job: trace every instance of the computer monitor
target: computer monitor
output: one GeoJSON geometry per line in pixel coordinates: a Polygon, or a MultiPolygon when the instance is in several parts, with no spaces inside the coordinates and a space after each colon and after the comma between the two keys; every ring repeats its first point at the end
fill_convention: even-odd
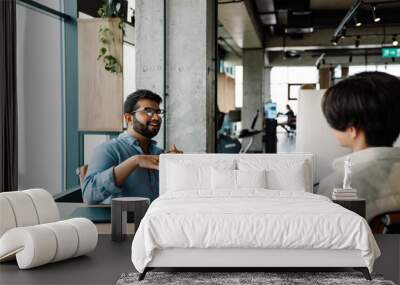
{"type": "Polygon", "coordinates": [[[276,119],[277,117],[277,104],[273,102],[266,102],[264,106],[264,117],[267,119],[276,119]]]}

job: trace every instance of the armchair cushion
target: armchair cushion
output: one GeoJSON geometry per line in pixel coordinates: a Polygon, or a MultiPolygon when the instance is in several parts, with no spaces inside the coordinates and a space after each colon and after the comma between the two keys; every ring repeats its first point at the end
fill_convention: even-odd
{"type": "Polygon", "coordinates": [[[85,254],[91,251],[96,247],[98,235],[97,229],[93,223],[89,220],[84,218],[78,218],[62,221],[58,221],[60,218],[58,208],[52,196],[45,189],[30,189],[30,190],[7,192],[0,193],[0,262],[16,258],[20,269],[26,269],[42,265],[47,263],[54,262],[85,254]]]}
{"type": "Polygon", "coordinates": [[[39,224],[58,221],[60,218],[58,208],[54,201],[54,200],[50,193],[43,189],[29,189],[31,190],[20,191],[4,192],[0,194],[1,216],[5,217],[0,224],[0,236],[13,227],[18,227],[31,226],[39,224]]]}
{"type": "Polygon", "coordinates": [[[14,228],[6,232],[0,239],[0,261],[9,260],[16,257],[17,262],[20,269],[26,269],[35,267],[49,263],[55,262],[85,254],[91,251],[96,247],[98,238],[96,226],[89,220],[82,217],[73,219],[51,223],[25,227],[20,227],[14,228]]]}

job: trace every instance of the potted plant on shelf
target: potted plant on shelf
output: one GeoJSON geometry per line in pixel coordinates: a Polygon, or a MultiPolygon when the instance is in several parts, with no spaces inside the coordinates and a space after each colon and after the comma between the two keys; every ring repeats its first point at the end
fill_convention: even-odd
{"type": "MultiPolygon", "coordinates": [[[[112,50],[111,46],[115,43],[115,32],[107,25],[102,24],[99,28],[98,34],[100,45],[97,60],[103,60],[104,64],[104,68],[109,72],[117,74],[122,72],[122,65],[120,61],[116,56],[112,54],[112,50]]],[[[97,12],[99,17],[104,19],[111,18],[119,18],[118,28],[122,31],[122,35],[124,35],[124,14],[126,10],[126,6],[127,2],[124,0],[104,0],[102,5],[97,12]]]]}

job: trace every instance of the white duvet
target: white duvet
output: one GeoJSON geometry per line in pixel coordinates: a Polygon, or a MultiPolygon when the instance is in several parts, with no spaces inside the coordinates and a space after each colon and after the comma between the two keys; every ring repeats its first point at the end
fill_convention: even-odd
{"type": "Polygon", "coordinates": [[[134,238],[132,246],[132,261],[136,269],[141,273],[152,258],[155,249],[175,248],[271,248],[278,249],[282,248],[299,249],[359,249],[366,265],[371,272],[375,258],[380,257],[380,251],[365,219],[350,211],[345,209],[322,196],[304,192],[250,189],[230,192],[221,192],[218,197],[204,192],[190,191],[166,193],[153,202],[141,223],[134,238]]]}

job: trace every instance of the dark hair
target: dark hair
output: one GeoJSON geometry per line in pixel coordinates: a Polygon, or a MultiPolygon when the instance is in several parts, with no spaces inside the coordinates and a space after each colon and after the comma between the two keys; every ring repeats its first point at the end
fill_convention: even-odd
{"type": "Polygon", "coordinates": [[[400,132],[400,79],[386,73],[380,72],[362,72],[341,81],[328,89],[325,93],[322,100],[322,110],[330,126],[336,130],[343,131],[350,127],[354,127],[363,131],[366,137],[366,143],[370,146],[392,146],[400,132]]]}
{"type": "Polygon", "coordinates": [[[146,99],[154,101],[158,103],[159,105],[162,101],[162,98],[158,95],[152,91],[143,89],[140,89],[130,94],[126,99],[124,103],[124,113],[130,113],[134,111],[138,108],[137,103],[139,100],[146,99]]]}

